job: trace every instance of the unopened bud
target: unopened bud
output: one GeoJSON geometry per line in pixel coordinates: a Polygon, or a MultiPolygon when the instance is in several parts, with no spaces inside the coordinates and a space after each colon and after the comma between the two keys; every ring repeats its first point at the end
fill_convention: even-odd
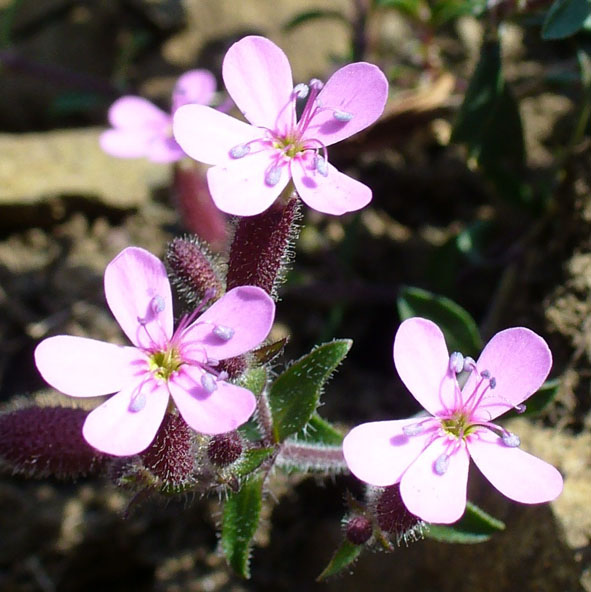
{"type": "Polygon", "coordinates": [[[352,516],[346,523],[345,528],[345,536],[350,542],[356,545],[361,545],[367,542],[371,538],[373,531],[373,526],[371,521],[366,516],[360,515],[352,516]]]}
{"type": "Polygon", "coordinates": [[[223,434],[219,434],[212,437],[209,443],[207,450],[208,457],[214,466],[225,467],[237,460],[242,453],[243,447],[242,441],[237,432],[230,432],[223,434]]]}

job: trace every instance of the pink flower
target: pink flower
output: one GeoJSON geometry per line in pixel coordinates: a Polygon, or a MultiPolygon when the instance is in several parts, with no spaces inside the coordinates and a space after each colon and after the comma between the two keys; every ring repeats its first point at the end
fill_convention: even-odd
{"type": "Polygon", "coordinates": [[[430,416],[401,420],[372,422],[356,426],[344,439],[344,455],[350,469],[359,479],[376,486],[388,486],[399,482],[402,498],[409,511],[426,521],[436,523],[453,523],[464,514],[469,461],[470,457],[488,480],[505,496],[521,503],[540,503],[555,499],[561,493],[563,482],[560,473],[552,466],[520,449],[519,437],[491,421],[509,409],[525,410],[522,403],[542,385],[551,368],[552,360],[548,346],[540,336],[525,328],[512,328],[497,333],[486,346],[477,362],[456,352],[449,355],[442,332],[432,321],[412,317],[401,324],[394,342],[394,362],[402,381],[430,416]],[[470,372],[464,387],[460,389],[455,373],[470,372]]]}
{"type": "Polygon", "coordinates": [[[121,456],[133,455],[145,449],[154,439],[172,397],[182,417],[196,431],[207,434],[217,434],[234,430],[251,416],[255,407],[255,398],[249,390],[227,382],[224,375],[215,371],[217,361],[247,352],[267,337],[273,322],[275,307],[270,297],[258,287],[244,286],[230,290],[195,320],[196,312],[188,318],[183,318],[174,333],[171,289],[163,263],[144,249],[127,247],[106,267],[104,281],[107,303],[119,324],[135,347],[121,346],[75,336],[56,336],[43,340],[35,349],[35,360],[42,377],[59,391],[74,397],[88,397],[116,393],[88,415],[83,427],[83,435],[90,445],[106,453],[121,456]]]}
{"type": "Polygon", "coordinates": [[[176,112],[173,123],[174,136],[185,152],[194,159],[215,166],[208,171],[209,188],[215,203],[221,210],[231,214],[245,216],[257,214],[268,208],[292,179],[302,200],[317,211],[337,215],[363,208],[372,198],[371,190],[363,184],[343,174],[327,162],[327,147],[369,126],[382,114],[387,99],[388,85],[386,78],[376,66],[363,62],[350,64],[338,70],[324,85],[318,80],[293,86],[291,68],[284,52],[268,39],[250,35],[237,42],[228,50],[223,63],[223,77],[227,90],[251,125],[201,105],[186,105],[176,112]],[[305,100],[299,120],[296,114],[297,99],[305,100]]]}
{"type": "MultiPolygon", "coordinates": [[[[142,97],[136,96],[124,96],[114,102],[108,113],[109,123],[114,127],[102,133],[99,140],[102,149],[110,155],[120,158],[136,158],[145,157],[154,162],[176,162],[186,155],[172,136],[172,116],[142,97]]],[[[216,88],[216,81],[212,73],[206,70],[193,70],[185,73],[177,80],[172,97],[172,114],[181,106],[189,103],[208,104],[212,101],[216,88]]]]}

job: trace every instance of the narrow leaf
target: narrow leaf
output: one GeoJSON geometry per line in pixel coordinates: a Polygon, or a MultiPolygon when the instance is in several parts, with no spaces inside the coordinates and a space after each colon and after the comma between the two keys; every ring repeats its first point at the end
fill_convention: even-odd
{"type": "Polygon", "coordinates": [[[240,477],[243,477],[251,473],[255,470],[268,458],[273,454],[275,448],[268,447],[263,448],[257,448],[248,450],[244,452],[235,470],[235,474],[240,477]]]}
{"type": "Polygon", "coordinates": [[[268,397],[273,423],[273,429],[275,441],[280,442],[303,429],[310,420],[318,405],[320,396],[324,385],[332,373],[345,357],[352,344],[352,340],[336,340],[314,348],[311,352],[294,363],[274,381],[270,388],[268,397]]]}
{"type": "Polygon", "coordinates": [[[466,544],[485,542],[496,532],[504,530],[505,526],[503,522],[491,516],[475,505],[468,501],[464,516],[458,522],[451,526],[441,525],[429,525],[428,529],[425,533],[426,537],[442,542],[466,544]]]}
{"type": "Polygon", "coordinates": [[[327,566],[318,577],[316,581],[321,581],[340,572],[352,564],[359,556],[363,548],[363,545],[356,545],[346,540],[345,540],[336,551],[327,566]]]}
{"type": "Polygon", "coordinates": [[[450,352],[457,351],[474,356],[482,349],[482,343],[476,323],[469,313],[460,306],[448,298],[433,294],[423,289],[408,287],[402,287],[397,302],[398,310],[401,320],[417,316],[426,318],[436,323],[443,332],[450,352]]]}
{"type": "Polygon", "coordinates": [[[252,354],[255,360],[260,364],[264,364],[270,361],[282,352],[289,339],[287,336],[281,339],[268,345],[263,346],[253,351],[252,354]]]}
{"type": "Polygon", "coordinates": [[[555,0],[548,12],[544,21],[542,32],[542,38],[548,40],[565,38],[574,34],[582,28],[586,20],[591,14],[591,0],[555,0]]]}
{"type": "Polygon", "coordinates": [[[350,26],[350,23],[341,12],[334,10],[321,10],[317,9],[303,12],[297,15],[283,26],[283,30],[287,32],[291,31],[303,24],[316,20],[329,18],[339,20],[350,26]]]}
{"type": "Polygon", "coordinates": [[[248,579],[250,575],[249,561],[253,537],[257,529],[262,505],[262,493],[263,477],[259,475],[248,480],[237,493],[231,494],[224,505],[221,539],[221,545],[229,565],[238,575],[248,579]]]}
{"type": "Polygon", "coordinates": [[[297,440],[311,443],[338,446],[342,444],[344,435],[331,424],[319,416],[315,412],[308,423],[302,431],[296,435],[297,440]]]}

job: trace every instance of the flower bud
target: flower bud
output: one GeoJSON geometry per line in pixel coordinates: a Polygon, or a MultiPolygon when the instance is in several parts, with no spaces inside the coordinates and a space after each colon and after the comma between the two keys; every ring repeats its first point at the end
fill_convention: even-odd
{"type": "Polygon", "coordinates": [[[366,516],[360,515],[354,515],[345,523],[345,533],[347,540],[356,545],[361,545],[367,542],[371,538],[373,531],[373,526],[371,521],[366,516]]]}
{"type": "Polygon", "coordinates": [[[219,434],[212,437],[208,445],[207,452],[208,457],[212,464],[218,467],[222,468],[232,463],[238,459],[242,453],[243,447],[242,440],[237,432],[230,432],[223,434],[219,434]]]}

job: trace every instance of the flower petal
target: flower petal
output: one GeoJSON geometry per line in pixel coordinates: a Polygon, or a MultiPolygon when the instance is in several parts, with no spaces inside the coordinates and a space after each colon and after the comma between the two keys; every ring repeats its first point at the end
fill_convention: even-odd
{"type": "Polygon", "coordinates": [[[175,113],[173,119],[173,131],[175,139],[188,156],[196,160],[211,165],[224,163],[228,161],[233,162],[230,155],[230,149],[263,136],[263,131],[224,113],[205,106],[192,104],[180,107],[175,113]]]}
{"type": "Polygon", "coordinates": [[[266,210],[275,200],[287,185],[290,179],[290,175],[287,166],[280,166],[280,178],[274,185],[270,185],[265,182],[266,173],[277,165],[272,151],[264,150],[236,160],[210,168],[207,173],[208,184],[213,201],[220,210],[229,214],[240,216],[249,216],[258,214],[266,210]]]}
{"type": "Polygon", "coordinates": [[[109,129],[99,135],[99,143],[102,150],[113,157],[120,158],[141,158],[146,156],[147,148],[153,137],[152,132],[141,129],[124,130],[118,129],[109,129]]]}
{"type": "Polygon", "coordinates": [[[383,112],[388,96],[388,81],[382,72],[377,66],[363,62],[358,62],[347,65],[335,72],[327,82],[318,96],[317,101],[323,107],[314,116],[305,133],[305,138],[316,138],[327,146],[335,143],[354,134],[375,122],[383,112]],[[344,113],[352,117],[345,121],[337,119],[334,115],[335,110],[344,113]]]}
{"type": "Polygon", "coordinates": [[[172,294],[164,265],[159,259],[144,249],[133,247],[125,249],[110,262],[105,271],[104,279],[105,293],[108,305],[122,329],[134,345],[141,347],[164,347],[172,335],[173,325],[172,294]]]}
{"type": "Polygon", "coordinates": [[[248,389],[223,381],[216,381],[217,389],[210,393],[201,386],[201,378],[204,373],[200,368],[184,366],[169,382],[169,388],[180,413],[189,426],[198,432],[211,435],[233,431],[248,420],[256,408],[256,400],[254,396],[248,389]]]}
{"type": "Polygon", "coordinates": [[[473,460],[485,477],[505,496],[515,501],[529,504],[547,502],[553,500],[561,493],[563,486],[563,478],[555,467],[517,447],[509,447],[504,444],[501,438],[489,431],[480,431],[468,441],[468,450],[473,460]]]}
{"type": "Polygon", "coordinates": [[[52,386],[66,395],[77,397],[93,397],[112,393],[120,390],[133,381],[138,371],[138,367],[145,358],[142,352],[135,348],[116,345],[87,338],[61,335],[48,338],[39,343],[35,350],[35,362],[42,377],[52,386]]]}
{"type": "MultiPolygon", "coordinates": [[[[547,377],[552,365],[552,356],[547,344],[540,336],[527,328],[517,327],[502,331],[493,336],[482,352],[477,362],[479,372],[487,370],[496,382],[495,388],[488,390],[483,401],[479,404],[476,412],[486,420],[493,419],[520,403],[537,391],[547,377]]],[[[463,388],[463,392],[470,393],[476,385],[477,378],[473,372],[463,388]]]]}
{"type": "Polygon", "coordinates": [[[400,490],[403,501],[409,511],[427,522],[447,524],[455,522],[462,516],[465,510],[468,471],[469,465],[469,456],[464,443],[449,457],[449,464],[444,474],[438,474],[435,470],[435,464],[442,454],[447,454],[449,443],[446,438],[438,438],[432,442],[403,475],[400,484],[400,490]]]}
{"type": "Polygon", "coordinates": [[[345,437],[343,443],[343,451],[346,462],[352,473],[361,480],[375,486],[387,486],[399,482],[402,475],[424,449],[431,436],[427,433],[409,437],[402,432],[404,427],[418,423],[417,418],[403,420],[380,421],[361,424],[352,429],[345,437]]]}
{"type": "Polygon", "coordinates": [[[201,315],[192,325],[187,328],[181,339],[184,353],[185,347],[193,345],[199,349],[205,348],[208,358],[220,360],[236,356],[251,350],[262,342],[270,332],[273,323],[275,311],[275,304],[265,291],[255,286],[242,286],[230,290],[201,315]],[[218,336],[213,332],[216,327],[228,328],[232,333],[230,339],[224,339],[218,336]]]}
{"type": "Polygon", "coordinates": [[[228,92],[246,119],[254,125],[268,128],[281,134],[286,133],[292,124],[295,109],[292,97],[293,85],[292,74],[288,59],[282,50],[270,40],[259,36],[248,36],[230,46],[223,61],[222,74],[228,92]]]}
{"type": "Polygon", "coordinates": [[[446,410],[454,408],[458,394],[456,378],[449,369],[449,355],[443,334],[436,324],[426,319],[416,317],[405,320],[400,326],[395,337],[393,352],[395,366],[402,381],[411,393],[423,407],[433,415],[437,415],[446,410]]]}
{"type": "Polygon", "coordinates": [[[312,167],[309,159],[305,162],[301,161],[293,163],[291,167],[295,186],[302,200],[310,207],[320,212],[335,215],[339,215],[361,209],[371,201],[372,195],[371,189],[362,183],[340,172],[334,167],[327,163],[327,176],[322,175],[312,167]]]}
{"type": "Polygon", "coordinates": [[[212,102],[217,86],[215,77],[210,71],[203,69],[197,69],[186,72],[180,76],[176,82],[172,97],[172,114],[181,106],[187,104],[198,104],[207,105],[212,102]]]}
{"type": "Polygon", "coordinates": [[[138,383],[115,394],[89,414],[83,426],[83,436],[90,445],[103,452],[117,456],[128,456],[136,454],[147,448],[154,438],[165,414],[169,398],[169,394],[165,384],[150,380],[141,387],[141,394],[146,404],[138,411],[130,411],[130,405],[133,398],[138,396],[138,383]]]}
{"type": "Polygon", "coordinates": [[[138,96],[124,96],[115,101],[109,109],[108,114],[109,123],[115,128],[128,129],[158,129],[166,127],[169,124],[170,118],[169,114],[165,112],[146,99],[138,96]]]}

